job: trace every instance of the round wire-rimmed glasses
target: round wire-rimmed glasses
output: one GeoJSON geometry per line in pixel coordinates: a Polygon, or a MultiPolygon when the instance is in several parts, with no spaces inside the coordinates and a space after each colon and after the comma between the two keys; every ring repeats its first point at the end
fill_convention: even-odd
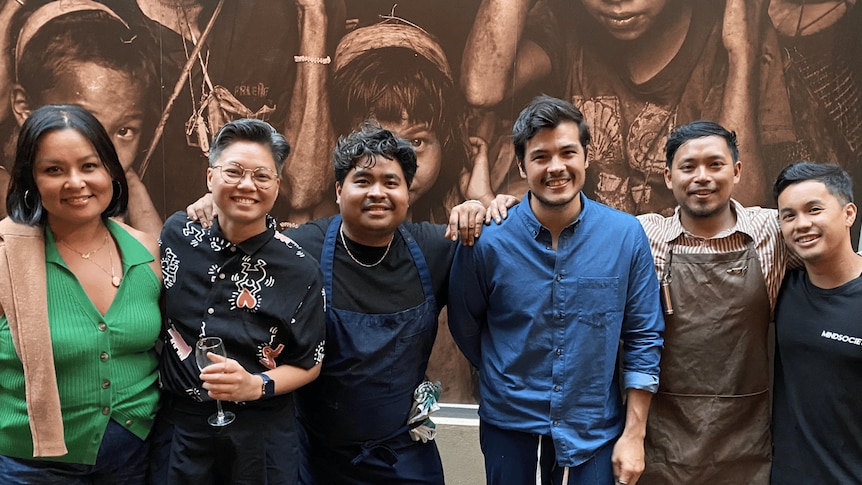
{"type": "Polygon", "coordinates": [[[226,184],[237,185],[244,178],[246,173],[250,173],[251,179],[256,187],[260,189],[268,189],[274,184],[278,177],[274,171],[267,167],[258,167],[254,169],[245,168],[238,164],[233,162],[211,167],[220,171],[222,179],[226,184]]]}

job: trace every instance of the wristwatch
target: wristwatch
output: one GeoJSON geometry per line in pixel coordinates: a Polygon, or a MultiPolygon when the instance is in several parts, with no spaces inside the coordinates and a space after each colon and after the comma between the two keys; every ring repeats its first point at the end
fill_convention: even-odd
{"type": "Polygon", "coordinates": [[[260,399],[264,399],[272,397],[275,395],[275,381],[270,378],[269,376],[264,373],[258,373],[254,374],[262,378],[261,396],[260,399]]]}

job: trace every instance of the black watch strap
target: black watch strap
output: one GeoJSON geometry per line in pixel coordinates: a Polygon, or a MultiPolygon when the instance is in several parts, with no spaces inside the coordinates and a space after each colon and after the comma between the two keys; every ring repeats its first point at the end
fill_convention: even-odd
{"type": "Polygon", "coordinates": [[[255,374],[263,379],[261,394],[261,399],[264,399],[272,397],[275,395],[275,381],[270,378],[269,376],[264,373],[255,374]]]}

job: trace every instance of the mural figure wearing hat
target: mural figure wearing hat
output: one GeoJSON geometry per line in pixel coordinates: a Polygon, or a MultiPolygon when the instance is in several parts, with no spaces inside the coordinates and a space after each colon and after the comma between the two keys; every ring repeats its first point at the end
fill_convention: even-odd
{"type": "Polygon", "coordinates": [[[487,177],[487,146],[480,138],[468,138],[465,126],[465,104],[456,85],[446,56],[436,38],[417,26],[393,18],[388,21],[357,29],[345,35],[337,46],[331,92],[333,123],[336,133],[347,134],[368,119],[373,119],[382,127],[409,141],[417,153],[418,171],[410,190],[410,217],[414,220],[426,220],[438,223],[448,221],[448,210],[465,197],[490,202],[493,198],[487,177]]]}
{"type": "MultiPolygon", "coordinates": [[[[337,133],[348,133],[362,121],[370,117],[397,136],[407,139],[416,152],[418,169],[409,191],[410,208],[408,217],[415,221],[447,222],[449,208],[465,199],[479,200],[487,204],[494,197],[490,188],[487,144],[479,137],[467,137],[465,102],[453,80],[451,67],[436,37],[412,24],[392,18],[384,22],[354,30],[343,37],[336,50],[331,95],[333,111],[333,125],[337,133]]],[[[429,377],[443,381],[445,400],[449,402],[475,402],[476,384],[474,371],[455,345],[448,330],[447,311],[441,313],[437,335],[428,368],[429,377]]]]}
{"type": "Polygon", "coordinates": [[[61,2],[49,2],[38,8],[27,6],[16,13],[11,41],[15,42],[14,81],[10,89],[12,119],[3,124],[3,133],[7,133],[7,154],[17,138],[17,131],[32,111],[45,104],[72,104],[81,106],[93,113],[110,135],[126,174],[129,187],[129,203],[128,222],[136,228],[157,237],[161,228],[161,219],[156,212],[148,191],[132,167],[141,153],[141,146],[154,122],[157,113],[151,109],[153,89],[156,83],[154,67],[144,38],[135,35],[124,20],[103,4],[88,0],[65,0],[61,2]]]}

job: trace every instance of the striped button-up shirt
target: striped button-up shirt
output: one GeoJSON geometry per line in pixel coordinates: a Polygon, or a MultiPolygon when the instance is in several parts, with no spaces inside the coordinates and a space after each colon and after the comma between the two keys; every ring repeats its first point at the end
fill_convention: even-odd
{"type": "Polygon", "coordinates": [[[678,206],[672,216],[666,217],[656,214],[645,214],[638,217],[648,237],[653,255],[658,278],[663,275],[671,244],[676,254],[714,254],[744,250],[752,241],[759,260],[764,277],[770,303],[770,309],[774,309],[777,296],[787,264],[793,267],[801,266],[800,261],[785,247],[779,227],[776,210],[758,207],[744,207],[735,200],[731,200],[731,207],[736,216],[736,225],[710,238],[696,236],[687,231],[681,224],[678,206]]]}

